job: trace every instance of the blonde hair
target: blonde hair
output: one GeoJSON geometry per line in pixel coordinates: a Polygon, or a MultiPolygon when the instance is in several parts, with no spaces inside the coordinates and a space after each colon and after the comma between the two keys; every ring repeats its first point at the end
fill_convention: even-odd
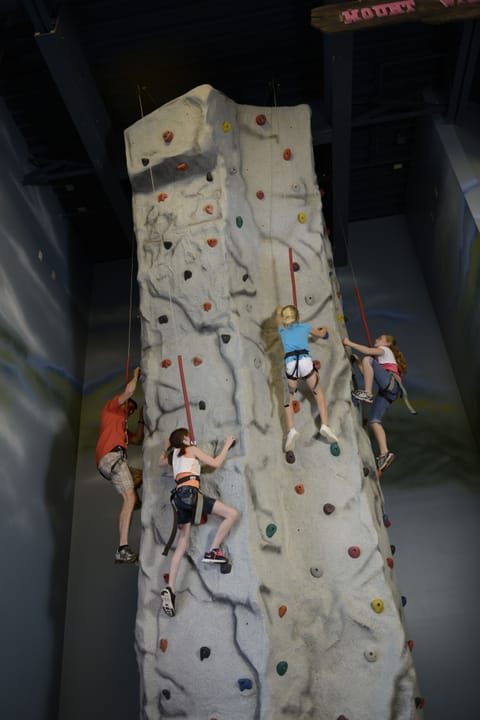
{"type": "Polygon", "coordinates": [[[385,336],[388,345],[392,351],[395,357],[396,362],[398,367],[399,373],[402,376],[407,373],[407,364],[405,358],[403,354],[396,344],[396,339],[393,335],[385,334],[385,336]]]}
{"type": "Polygon", "coordinates": [[[299,321],[299,316],[298,309],[293,305],[285,305],[281,311],[282,323],[285,328],[299,321]]]}

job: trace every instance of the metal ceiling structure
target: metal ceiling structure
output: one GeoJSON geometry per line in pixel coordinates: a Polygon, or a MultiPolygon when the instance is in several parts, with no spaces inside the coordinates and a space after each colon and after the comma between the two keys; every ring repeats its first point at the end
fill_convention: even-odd
{"type": "Polygon", "coordinates": [[[145,114],[202,83],[209,83],[239,103],[258,105],[290,105],[307,102],[312,108],[312,126],[316,167],[338,265],[344,263],[349,221],[404,212],[410,161],[415,150],[418,122],[428,115],[441,113],[449,122],[461,124],[469,103],[480,103],[479,20],[473,19],[438,25],[414,23],[332,35],[321,34],[311,26],[311,10],[323,4],[317,0],[245,0],[237,4],[206,0],[2,0],[0,7],[0,93],[27,144],[31,166],[23,182],[52,187],[92,263],[129,256],[132,239],[131,195],[124,158],[123,130],[140,118],[140,98],[145,114]]]}

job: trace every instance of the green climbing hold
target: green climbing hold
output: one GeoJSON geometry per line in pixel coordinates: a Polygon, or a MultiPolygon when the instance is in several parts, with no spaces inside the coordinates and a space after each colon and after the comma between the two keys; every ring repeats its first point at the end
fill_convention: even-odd
{"type": "Polygon", "coordinates": [[[338,443],[335,442],[330,445],[330,451],[332,455],[336,457],[340,455],[340,448],[338,444],[338,443]]]}
{"type": "Polygon", "coordinates": [[[276,667],[277,673],[281,676],[285,675],[288,669],[288,663],[285,661],[280,661],[277,665],[276,667]]]}
{"type": "Polygon", "coordinates": [[[267,527],[266,529],[266,533],[267,537],[271,538],[276,532],[277,531],[277,527],[274,523],[270,523],[267,527]]]}
{"type": "Polygon", "coordinates": [[[241,228],[243,225],[243,220],[241,216],[237,216],[236,219],[236,224],[238,228],[241,228]]]}

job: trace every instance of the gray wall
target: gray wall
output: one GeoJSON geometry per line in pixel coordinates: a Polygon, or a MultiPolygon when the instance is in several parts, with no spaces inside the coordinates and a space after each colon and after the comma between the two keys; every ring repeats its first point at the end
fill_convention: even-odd
{"type": "Polygon", "coordinates": [[[78,259],[60,208],[49,190],[22,186],[23,175],[28,169],[24,146],[4,107],[0,103],[0,159],[2,170],[0,177],[0,392],[1,422],[0,445],[0,546],[4,554],[0,597],[1,647],[0,709],[3,718],[19,720],[51,720],[57,716],[63,636],[67,574],[83,368],[86,321],[84,315],[88,277],[78,259]]]}

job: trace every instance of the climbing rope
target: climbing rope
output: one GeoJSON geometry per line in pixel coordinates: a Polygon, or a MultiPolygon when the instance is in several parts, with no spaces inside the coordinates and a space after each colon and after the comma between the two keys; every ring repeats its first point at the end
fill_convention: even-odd
{"type": "Polygon", "coordinates": [[[359,308],[361,318],[369,347],[373,345],[365,313],[362,299],[356,276],[353,263],[346,239],[342,226],[342,237],[346,253],[348,263],[352,276],[355,294],[359,308]]]}
{"type": "Polygon", "coordinates": [[[292,304],[297,308],[297,299],[296,284],[294,272],[293,251],[291,247],[289,249],[289,259],[290,273],[292,289],[292,304]]]}

